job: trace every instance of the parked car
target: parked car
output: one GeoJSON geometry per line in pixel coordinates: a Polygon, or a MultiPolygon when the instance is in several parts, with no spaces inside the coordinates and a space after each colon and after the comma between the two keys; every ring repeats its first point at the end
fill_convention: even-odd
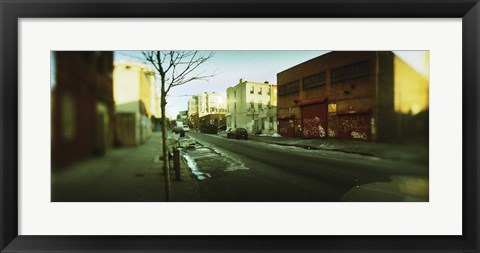
{"type": "Polygon", "coordinates": [[[183,129],[185,132],[189,132],[190,129],[188,125],[183,125],[183,129]]]}
{"type": "Polygon", "coordinates": [[[175,134],[179,134],[181,138],[182,137],[185,137],[185,132],[183,127],[178,126],[174,128],[173,131],[175,134]]]}
{"type": "Polygon", "coordinates": [[[246,129],[244,128],[231,128],[227,130],[227,138],[242,139],[248,140],[248,134],[246,129]]]}
{"type": "Polygon", "coordinates": [[[248,134],[246,129],[244,128],[236,128],[234,133],[235,139],[243,139],[247,140],[248,138],[248,134]]]}
{"type": "Polygon", "coordinates": [[[226,130],[227,138],[234,138],[234,130],[233,128],[229,128],[226,130]]]}

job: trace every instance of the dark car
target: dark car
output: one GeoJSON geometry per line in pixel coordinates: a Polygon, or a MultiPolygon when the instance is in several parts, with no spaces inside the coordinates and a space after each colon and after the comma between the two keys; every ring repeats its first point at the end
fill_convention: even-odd
{"type": "Polygon", "coordinates": [[[248,134],[246,129],[244,128],[234,128],[227,130],[227,138],[242,139],[248,140],[248,134]]]}
{"type": "Polygon", "coordinates": [[[236,129],[230,128],[229,128],[226,130],[227,138],[234,138],[234,130],[236,129]]]}
{"type": "Polygon", "coordinates": [[[185,137],[185,131],[182,126],[178,126],[173,129],[173,133],[181,135],[179,136],[181,137],[185,137]]]}
{"type": "Polygon", "coordinates": [[[244,128],[236,128],[235,133],[235,139],[243,139],[247,140],[248,138],[248,134],[246,129],[244,128]]]}

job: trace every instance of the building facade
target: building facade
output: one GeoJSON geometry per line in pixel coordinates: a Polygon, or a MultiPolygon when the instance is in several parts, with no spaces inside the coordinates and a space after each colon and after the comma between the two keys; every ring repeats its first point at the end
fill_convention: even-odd
{"type": "Polygon", "coordinates": [[[213,114],[221,114],[225,115],[226,111],[226,101],[225,96],[221,94],[216,92],[203,92],[191,97],[188,101],[188,124],[191,128],[196,129],[200,129],[200,123],[199,119],[208,115],[213,114]]]}
{"type": "Polygon", "coordinates": [[[277,74],[278,88],[278,108],[279,132],[282,136],[293,137],[320,138],[333,138],[345,140],[390,141],[400,138],[399,133],[404,132],[404,122],[415,121],[420,126],[415,131],[421,134],[428,130],[428,98],[429,80],[424,77],[391,52],[358,51],[354,52],[341,51],[328,53],[295,66],[277,74]]]}
{"type": "Polygon", "coordinates": [[[51,53],[52,71],[51,82],[51,134],[52,168],[59,168],[94,155],[101,155],[109,148],[113,146],[114,136],[114,107],[112,77],[113,63],[113,52],[73,51],[56,51],[51,53]]]}
{"type": "Polygon", "coordinates": [[[188,101],[188,116],[190,116],[194,114],[198,114],[198,96],[192,96],[188,101]]]}
{"type": "Polygon", "coordinates": [[[201,117],[205,116],[209,114],[220,113],[225,113],[226,111],[226,101],[224,95],[221,94],[216,92],[203,92],[205,93],[200,93],[197,95],[197,99],[198,103],[197,105],[199,117],[201,117]]]}
{"type": "Polygon", "coordinates": [[[277,86],[268,82],[261,83],[257,82],[252,82],[242,79],[240,79],[239,83],[232,87],[227,88],[227,110],[226,119],[228,128],[235,128],[239,127],[246,128],[249,133],[257,133],[272,134],[277,132],[277,108],[277,86]]]}
{"type": "Polygon", "coordinates": [[[153,70],[144,64],[133,62],[120,62],[115,64],[113,75],[114,95],[117,124],[116,131],[116,140],[120,145],[127,146],[135,146],[144,143],[151,134],[156,125],[159,121],[157,119],[161,118],[160,100],[156,88],[156,80],[153,74],[153,70]]]}

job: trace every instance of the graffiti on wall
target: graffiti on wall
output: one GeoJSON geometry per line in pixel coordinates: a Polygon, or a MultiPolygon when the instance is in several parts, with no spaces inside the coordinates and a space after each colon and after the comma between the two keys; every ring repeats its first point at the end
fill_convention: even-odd
{"type": "Polygon", "coordinates": [[[351,135],[353,139],[358,139],[367,140],[367,136],[366,133],[361,133],[354,131],[353,132],[352,130],[351,135]]]}
{"type": "Polygon", "coordinates": [[[330,115],[328,118],[328,137],[331,138],[335,138],[337,137],[338,121],[336,116],[334,115],[330,115]]]}
{"type": "Polygon", "coordinates": [[[306,137],[322,137],[322,138],[326,136],[326,132],[324,128],[325,127],[322,127],[321,121],[319,117],[315,117],[313,118],[303,119],[303,135],[306,137]]]}
{"type": "Polygon", "coordinates": [[[341,139],[365,140],[368,140],[370,135],[370,115],[343,115],[339,117],[339,134],[341,139]]]}
{"type": "Polygon", "coordinates": [[[336,134],[334,129],[330,127],[328,129],[328,137],[333,138],[335,138],[336,134]]]}

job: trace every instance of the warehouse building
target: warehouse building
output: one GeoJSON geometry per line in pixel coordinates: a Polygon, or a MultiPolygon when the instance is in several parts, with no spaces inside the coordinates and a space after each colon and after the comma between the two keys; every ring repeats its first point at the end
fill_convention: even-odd
{"type": "MultiPolygon", "coordinates": [[[[279,122],[278,131],[282,136],[312,138],[332,138],[344,140],[388,141],[398,140],[408,136],[418,135],[428,138],[428,97],[429,83],[428,78],[417,72],[392,52],[386,51],[339,51],[328,53],[290,68],[277,74],[278,92],[278,100],[277,117],[279,122]]],[[[428,65],[428,52],[424,63],[428,65]]]]}

